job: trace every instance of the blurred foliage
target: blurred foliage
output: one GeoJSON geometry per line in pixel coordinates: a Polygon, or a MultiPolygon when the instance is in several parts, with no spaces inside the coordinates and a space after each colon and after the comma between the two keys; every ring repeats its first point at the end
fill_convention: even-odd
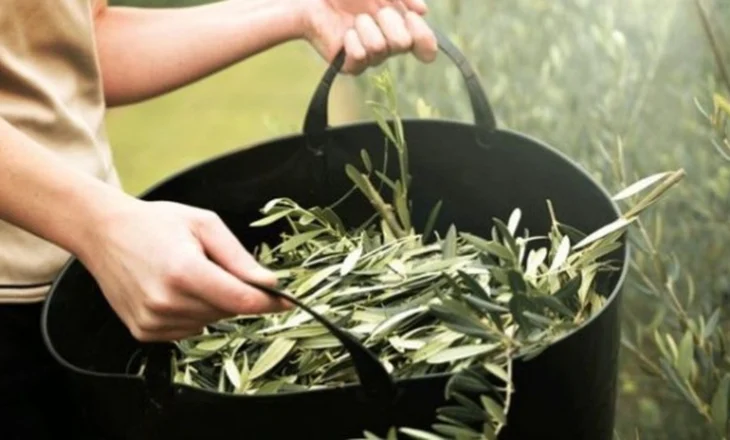
{"type": "MultiPolygon", "coordinates": [[[[703,21],[695,0],[485,0],[478,2],[443,0],[430,2],[430,22],[456,43],[479,74],[501,126],[542,140],[569,155],[612,191],[645,175],[682,167],[688,171],[684,182],[632,233],[633,269],[625,284],[623,303],[624,347],[622,351],[617,429],[620,438],[634,438],[637,429],[642,439],[713,439],[728,431],[721,418],[727,415],[727,390],[730,361],[727,349],[730,314],[730,169],[713,146],[728,148],[719,135],[720,114],[713,111],[720,95],[728,92],[723,72],[730,68],[730,2],[723,0],[701,2],[707,19],[703,21]]],[[[445,56],[426,68],[408,57],[388,62],[403,88],[399,90],[411,116],[416,116],[420,98],[442,117],[471,121],[471,110],[461,78],[445,56]]]]}
{"type": "MultiPolygon", "coordinates": [[[[243,148],[272,137],[300,131],[308,103],[325,66],[324,62],[315,56],[306,44],[294,41],[278,47],[172,93],[137,104],[110,109],[106,121],[117,167],[126,190],[136,194],[174,172],[205,159],[239,148],[243,148]],[[296,75],[292,75],[292,65],[297,65],[296,75]]],[[[332,103],[337,119],[347,119],[351,115],[348,97],[352,88],[352,82],[341,81],[333,93],[332,103]]]]}

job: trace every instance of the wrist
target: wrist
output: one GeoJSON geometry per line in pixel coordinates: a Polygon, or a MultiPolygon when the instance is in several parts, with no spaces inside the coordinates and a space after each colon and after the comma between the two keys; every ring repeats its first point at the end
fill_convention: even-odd
{"type": "Polygon", "coordinates": [[[88,187],[81,193],[73,195],[69,199],[70,204],[77,214],[75,219],[70,224],[70,232],[67,236],[68,242],[64,245],[68,250],[82,261],[87,262],[89,257],[97,252],[99,248],[104,246],[104,238],[112,226],[114,219],[143,202],[125,193],[121,189],[99,181],[88,187]]]}

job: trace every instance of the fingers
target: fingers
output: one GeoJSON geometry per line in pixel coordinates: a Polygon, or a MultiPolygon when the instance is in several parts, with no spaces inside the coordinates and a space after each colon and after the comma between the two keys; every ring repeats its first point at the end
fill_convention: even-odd
{"type": "Polygon", "coordinates": [[[425,15],[428,11],[426,3],[422,0],[402,0],[403,5],[408,9],[420,15],[425,15]]]}
{"type": "Polygon", "coordinates": [[[368,55],[366,50],[360,40],[357,31],[354,29],[350,29],[345,33],[344,44],[344,48],[348,58],[343,68],[345,72],[355,75],[359,75],[367,68],[368,62],[368,55]]]}
{"type": "Polygon", "coordinates": [[[344,67],[344,71],[351,74],[358,75],[369,67],[381,65],[389,56],[411,52],[422,62],[430,62],[435,59],[438,49],[436,37],[421,15],[425,10],[425,5],[417,0],[404,1],[399,7],[384,7],[378,10],[374,16],[369,14],[361,14],[355,17],[353,28],[345,32],[344,45],[348,58],[344,67]]]}
{"type": "Polygon", "coordinates": [[[197,235],[207,255],[223,268],[239,278],[270,286],[274,286],[278,283],[275,274],[259,264],[254,258],[244,247],[216,214],[209,211],[201,211],[197,224],[197,235]]]}
{"type": "Polygon", "coordinates": [[[211,261],[203,260],[191,270],[182,290],[196,292],[202,300],[233,315],[252,315],[266,313],[272,313],[287,310],[291,307],[288,303],[278,298],[263,292],[247,284],[232,274],[222,269],[211,261]]]}
{"type": "Polygon", "coordinates": [[[360,42],[365,49],[367,54],[367,61],[369,66],[375,66],[379,65],[385,60],[389,53],[389,46],[387,41],[374,19],[370,15],[364,14],[356,16],[355,23],[355,28],[360,42]]]}
{"type": "Polygon", "coordinates": [[[417,59],[426,63],[434,62],[438,52],[438,43],[434,33],[422,17],[415,13],[410,11],[405,14],[406,27],[413,41],[413,47],[412,51],[417,59]]]}
{"type": "Polygon", "coordinates": [[[389,53],[394,54],[408,52],[411,48],[413,43],[413,39],[406,25],[403,15],[392,8],[387,7],[381,9],[377,14],[376,19],[384,37],[389,53]]]}

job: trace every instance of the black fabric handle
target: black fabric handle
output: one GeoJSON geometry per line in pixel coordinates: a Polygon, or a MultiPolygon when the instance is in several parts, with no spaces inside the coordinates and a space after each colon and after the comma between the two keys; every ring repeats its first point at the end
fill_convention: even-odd
{"type": "MultiPolygon", "coordinates": [[[[377,357],[361,343],[350,333],[338,327],[293,296],[285,292],[255,283],[247,282],[251,285],[262,291],[289,301],[306,311],[340,341],[351,357],[362,389],[363,396],[366,400],[380,403],[386,405],[394,400],[397,394],[397,389],[394,381],[377,357]]],[[[146,352],[147,364],[144,376],[149,395],[147,423],[144,431],[149,432],[156,430],[156,419],[162,412],[172,394],[171,369],[170,363],[171,355],[171,345],[162,343],[148,345],[146,352]]]]}
{"type": "MultiPolygon", "coordinates": [[[[489,102],[476,74],[466,58],[450,40],[438,31],[434,30],[438,43],[439,48],[458,68],[465,82],[472,109],[478,138],[496,130],[496,121],[489,102]]],[[[319,149],[324,143],[326,130],[328,126],[328,105],[331,86],[344,65],[346,54],[343,48],[335,58],[323,76],[310,102],[305,119],[303,130],[311,148],[319,149]]]]}

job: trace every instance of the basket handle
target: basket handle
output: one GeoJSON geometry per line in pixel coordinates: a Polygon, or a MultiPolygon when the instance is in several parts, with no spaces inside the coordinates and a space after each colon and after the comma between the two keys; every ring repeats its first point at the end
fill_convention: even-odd
{"type": "MultiPolygon", "coordinates": [[[[394,401],[397,395],[397,390],[395,382],[376,356],[350,333],[338,327],[321,315],[316,312],[292,295],[270,287],[247,281],[252,286],[268,294],[285,299],[306,311],[340,341],[351,357],[361,386],[361,395],[367,401],[386,405],[394,401]]],[[[144,376],[150,398],[148,411],[152,417],[148,423],[154,423],[154,416],[164,409],[172,392],[170,357],[170,345],[163,343],[154,343],[148,345],[146,350],[147,366],[144,376]]],[[[153,428],[150,424],[148,430],[153,428]]]]}
{"type": "MultiPolygon", "coordinates": [[[[496,130],[496,121],[487,97],[476,74],[464,55],[447,37],[438,31],[434,30],[437,40],[439,49],[455,64],[464,80],[471,104],[477,138],[481,141],[485,140],[488,134],[496,130]]],[[[310,147],[319,151],[325,143],[328,120],[329,94],[333,83],[345,62],[346,54],[343,47],[334,59],[324,74],[310,102],[305,118],[303,129],[306,138],[310,147]]]]}

